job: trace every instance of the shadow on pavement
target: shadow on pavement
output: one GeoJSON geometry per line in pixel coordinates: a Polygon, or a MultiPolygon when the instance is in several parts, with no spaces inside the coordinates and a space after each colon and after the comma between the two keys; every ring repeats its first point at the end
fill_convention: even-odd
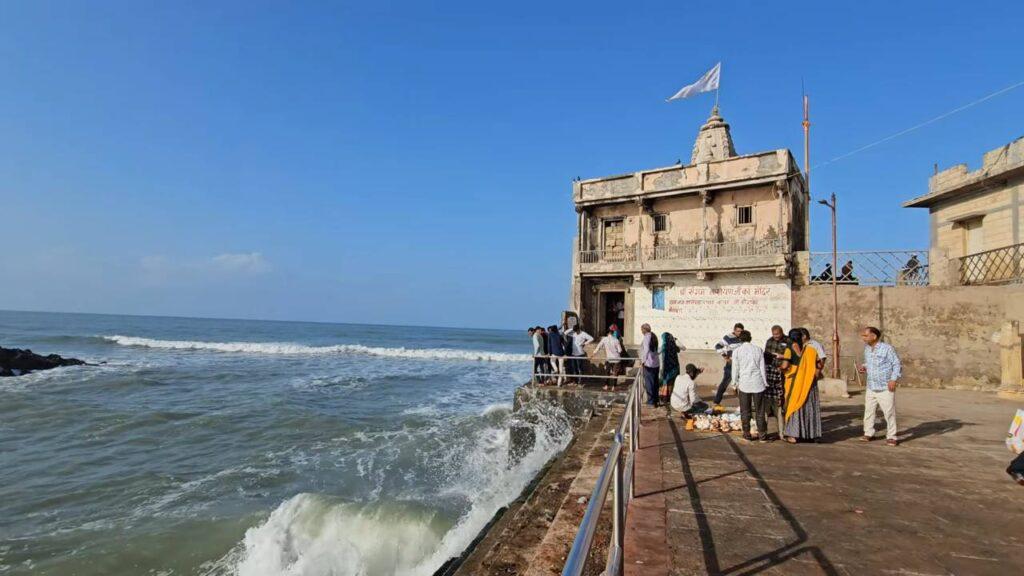
{"type": "Polygon", "coordinates": [[[715,551],[714,538],[703,506],[698,488],[676,422],[668,420],[675,440],[689,496],[698,525],[704,561],[708,574],[717,576],[734,574],[743,575],[752,575],[807,553],[813,558],[825,575],[838,576],[839,572],[832,564],[821,549],[816,546],[805,545],[808,540],[808,535],[791,511],[783,505],[781,501],[753,464],[745,455],[733,439],[727,434],[723,435],[726,441],[769,500],[783,518],[790,526],[796,536],[796,540],[770,552],[756,556],[738,564],[725,568],[721,567],[715,551]]]}

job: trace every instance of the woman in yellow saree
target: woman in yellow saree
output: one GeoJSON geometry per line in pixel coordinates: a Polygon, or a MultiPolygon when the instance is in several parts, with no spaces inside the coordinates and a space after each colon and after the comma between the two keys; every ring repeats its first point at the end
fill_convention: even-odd
{"type": "Polygon", "coordinates": [[[801,329],[793,329],[788,333],[792,343],[784,352],[781,366],[785,375],[785,423],[784,432],[787,442],[795,443],[800,439],[816,441],[821,435],[821,422],[820,403],[817,386],[818,358],[814,348],[806,345],[806,337],[801,329]]]}

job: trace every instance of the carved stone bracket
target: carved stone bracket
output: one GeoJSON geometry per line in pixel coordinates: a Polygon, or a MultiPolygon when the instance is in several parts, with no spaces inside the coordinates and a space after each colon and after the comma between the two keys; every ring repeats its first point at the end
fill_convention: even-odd
{"type": "Polygon", "coordinates": [[[701,270],[696,273],[697,280],[704,281],[709,281],[713,279],[713,273],[701,270]]]}

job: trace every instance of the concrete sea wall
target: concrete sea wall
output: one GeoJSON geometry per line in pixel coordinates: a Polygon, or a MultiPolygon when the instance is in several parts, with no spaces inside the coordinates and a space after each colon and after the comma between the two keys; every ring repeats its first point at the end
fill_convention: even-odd
{"type": "MultiPolygon", "coordinates": [[[[904,367],[903,385],[919,387],[997,390],[1001,385],[1000,362],[1000,332],[1008,320],[1024,321],[1024,286],[961,287],[880,287],[840,286],[838,290],[841,353],[841,367],[845,379],[854,380],[853,362],[862,360],[863,346],[859,338],[859,330],[865,325],[874,325],[882,330],[884,339],[897,349],[904,367]]],[[[829,349],[832,333],[832,288],[826,285],[795,287],[793,291],[793,324],[806,327],[829,349]]]]}

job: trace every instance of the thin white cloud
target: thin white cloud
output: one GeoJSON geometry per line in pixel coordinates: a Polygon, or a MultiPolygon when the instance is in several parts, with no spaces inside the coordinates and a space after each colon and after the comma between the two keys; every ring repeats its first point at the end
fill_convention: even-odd
{"type": "Polygon", "coordinates": [[[272,268],[270,264],[260,252],[252,252],[248,253],[225,253],[213,257],[209,262],[216,268],[225,272],[251,274],[263,274],[269,272],[272,268]]]}
{"type": "Polygon", "coordinates": [[[161,255],[149,255],[140,259],[139,265],[147,280],[161,282],[169,280],[188,281],[198,281],[204,279],[263,275],[272,271],[272,264],[259,252],[249,252],[247,253],[225,253],[199,260],[176,261],[161,255]]]}

